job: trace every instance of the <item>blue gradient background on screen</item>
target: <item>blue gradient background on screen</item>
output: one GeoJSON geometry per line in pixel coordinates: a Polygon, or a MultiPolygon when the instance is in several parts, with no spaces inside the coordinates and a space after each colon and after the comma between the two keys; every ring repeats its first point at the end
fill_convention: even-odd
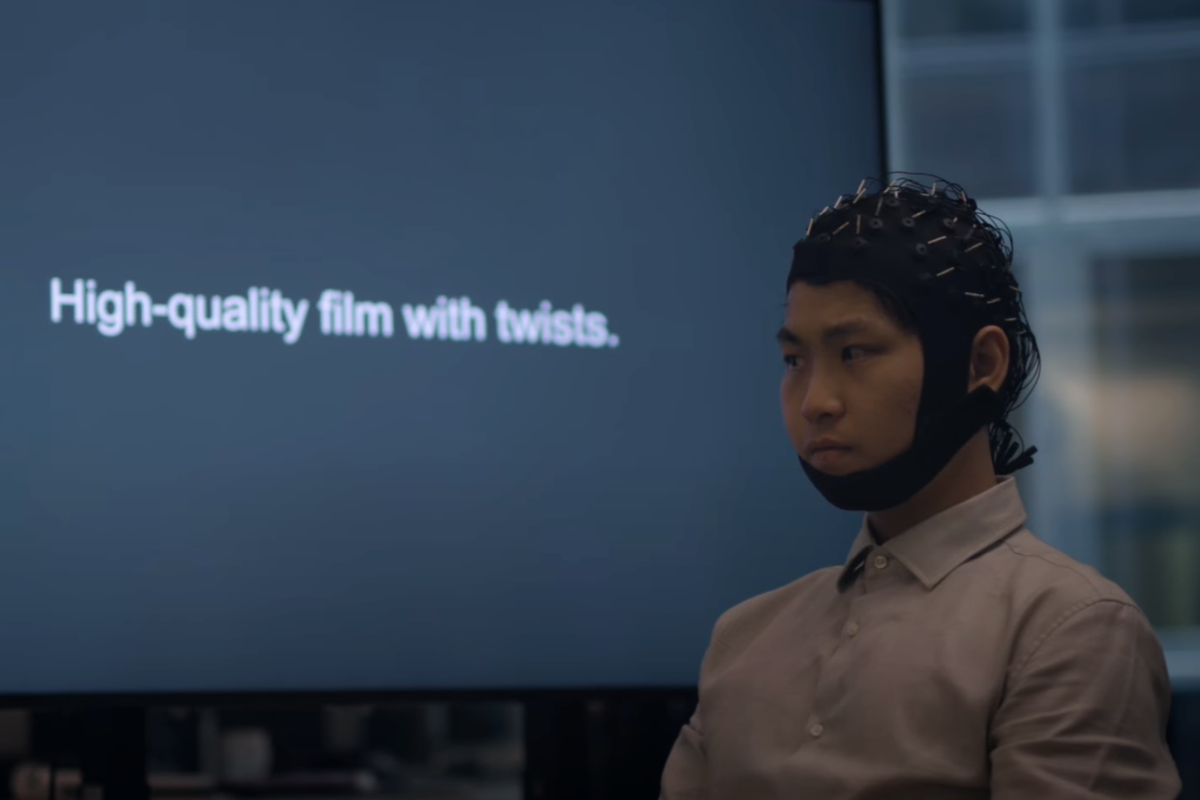
{"type": "Polygon", "coordinates": [[[832,510],[808,484],[786,439],[778,406],[779,358],[772,334],[780,322],[790,250],[814,211],[880,168],[874,18],[869,3],[720,0],[590,3],[551,0],[255,3],[25,3],[0,6],[0,635],[0,693],[498,688],[694,685],[713,622],[726,607],[844,558],[859,518],[832,510]],[[49,321],[50,278],[95,279],[102,290],[133,281],[160,303],[176,292],[229,295],[262,285],[314,304],[323,288],[343,288],[397,310],[394,339],[321,336],[314,308],[295,346],[272,334],[201,332],[190,342],[163,320],[107,339],[90,326],[49,321]],[[520,307],[583,305],[606,314],[619,348],[500,345],[490,311],[500,298],[520,307]],[[489,313],[489,342],[409,342],[399,306],[463,294],[489,313]]]}

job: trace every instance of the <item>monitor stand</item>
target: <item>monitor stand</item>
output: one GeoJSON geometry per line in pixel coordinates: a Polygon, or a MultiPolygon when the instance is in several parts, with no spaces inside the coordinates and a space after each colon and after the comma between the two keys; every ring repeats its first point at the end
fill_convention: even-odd
{"type": "Polygon", "coordinates": [[[601,692],[590,697],[581,693],[548,692],[525,699],[525,797],[529,800],[605,800],[611,797],[658,797],[663,767],[682,725],[686,723],[696,705],[695,690],[601,692]]]}
{"type": "Polygon", "coordinates": [[[146,716],[145,709],[136,707],[95,707],[82,710],[81,787],[80,800],[150,800],[147,777],[146,716]]]}

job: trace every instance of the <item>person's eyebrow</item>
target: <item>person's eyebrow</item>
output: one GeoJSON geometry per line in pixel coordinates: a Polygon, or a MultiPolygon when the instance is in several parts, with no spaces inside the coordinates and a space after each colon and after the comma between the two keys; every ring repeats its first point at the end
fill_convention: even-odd
{"type": "MultiPolygon", "coordinates": [[[[852,336],[875,332],[876,328],[867,318],[850,318],[828,327],[822,332],[821,339],[823,343],[829,344],[852,336]]],[[[802,337],[784,325],[776,332],[776,339],[778,343],[802,346],[806,344],[802,337]]]]}

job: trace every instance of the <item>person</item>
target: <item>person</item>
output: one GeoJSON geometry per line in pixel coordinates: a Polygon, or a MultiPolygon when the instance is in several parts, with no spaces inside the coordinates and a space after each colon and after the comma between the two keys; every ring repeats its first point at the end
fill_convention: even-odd
{"type": "Polygon", "coordinates": [[[821,495],[839,509],[866,512],[846,561],[739,604],[719,617],[701,665],[698,708],[678,736],[661,776],[661,800],[876,800],[1174,799],[1182,786],[1165,737],[1171,690],[1160,643],[1143,613],[1117,585],[1034,537],[1012,473],[1031,464],[1036,447],[1018,452],[1007,417],[1037,378],[1041,363],[1012,267],[1011,235],[957,185],[905,176],[887,183],[870,179],[816,215],[793,252],[784,323],[777,336],[785,364],[781,390],[783,420],[804,472],[821,495]]]}

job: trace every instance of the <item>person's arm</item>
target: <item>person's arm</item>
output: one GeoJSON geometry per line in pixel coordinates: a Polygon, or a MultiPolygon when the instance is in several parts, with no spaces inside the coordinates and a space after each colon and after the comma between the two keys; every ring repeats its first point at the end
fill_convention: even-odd
{"type": "Polygon", "coordinates": [[[710,642],[701,664],[697,707],[688,723],[684,725],[670,753],[662,775],[660,800],[706,800],[708,796],[708,754],[706,750],[701,719],[701,710],[704,704],[706,680],[718,666],[729,650],[728,639],[730,621],[740,609],[736,607],[721,616],[715,624],[710,642]]]}
{"type": "Polygon", "coordinates": [[[666,763],[662,778],[660,800],[701,800],[707,796],[706,758],[700,720],[700,710],[698,706],[689,722],[683,726],[666,763]]]}
{"type": "Polygon", "coordinates": [[[1041,637],[1021,663],[1016,664],[1009,685],[991,726],[992,800],[1028,800],[1033,797],[1060,800],[1176,800],[1181,790],[1180,778],[1164,737],[1170,702],[1170,686],[1161,647],[1142,611],[1126,602],[1107,600],[1089,601],[1066,611],[1041,637]]]}

